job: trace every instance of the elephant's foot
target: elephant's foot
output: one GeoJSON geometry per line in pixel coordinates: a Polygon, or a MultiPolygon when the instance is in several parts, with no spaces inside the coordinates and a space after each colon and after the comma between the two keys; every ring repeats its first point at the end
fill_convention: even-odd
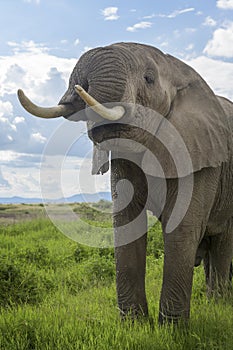
{"type": "Polygon", "coordinates": [[[232,282],[233,272],[233,266],[231,261],[229,276],[230,284],[232,282]]]}
{"type": "Polygon", "coordinates": [[[211,268],[209,261],[207,261],[205,267],[206,276],[207,296],[209,298],[219,299],[220,298],[232,298],[233,288],[232,281],[232,277],[233,273],[232,262],[230,265],[229,271],[226,271],[224,277],[223,277],[211,268]],[[206,267],[207,264],[207,269],[206,267]]]}
{"type": "Polygon", "coordinates": [[[188,311],[186,312],[183,311],[182,313],[176,313],[163,310],[162,312],[160,309],[158,319],[159,325],[170,325],[168,324],[177,325],[179,324],[187,326],[189,319],[189,313],[188,311]]]}
{"type": "Polygon", "coordinates": [[[128,307],[119,307],[121,319],[124,320],[125,320],[129,319],[133,321],[136,320],[140,320],[148,317],[148,308],[147,304],[145,305],[132,305],[128,307]]]}
{"type": "Polygon", "coordinates": [[[233,287],[231,282],[229,281],[228,281],[224,283],[215,283],[214,285],[209,284],[209,286],[207,283],[207,298],[210,299],[212,298],[216,300],[216,301],[219,299],[228,299],[232,298],[233,292],[233,287]]]}

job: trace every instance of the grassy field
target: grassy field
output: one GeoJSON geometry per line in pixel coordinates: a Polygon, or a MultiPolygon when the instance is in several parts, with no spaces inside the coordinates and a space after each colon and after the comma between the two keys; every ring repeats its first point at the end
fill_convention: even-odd
{"type": "MultiPolygon", "coordinates": [[[[233,350],[233,300],[207,301],[205,294],[203,267],[196,268],[195,272],[192,299],[190,324],[188,329],[165,327],[160,328],[157,324],[158,304],[162,277],[163,255],[163,247],[160,226],[156,224],[150,228],[147,258],[147,292],[150,314],[150,321],[137,322],[133,324],[128,321],[120,322],[116,301],[114,260],[113,249],[92,248],[81,245],[69,239],[59,232],[46,217],[43,207],[39,205],[20,205],[16,206],[2,205],[0,209],[0,331],[0,350],[14,350],[39,349],[43,350],[108,349],[144,349],[173,349],[216,349],[233,350]]],[[[100,212],[85,205],[73,205],[73,209],[85,220],[90,223],[104,220],[105,225],[111,225],[110,214],[100,212]]]]}

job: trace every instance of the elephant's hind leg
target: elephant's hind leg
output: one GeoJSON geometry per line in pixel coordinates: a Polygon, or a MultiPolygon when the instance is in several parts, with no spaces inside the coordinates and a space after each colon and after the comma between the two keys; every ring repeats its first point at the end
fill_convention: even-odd
{"type": "Polygon", "coordinates": [[[233,269],[232,260],[231,262],[230,269],[229,278],[230,284],[232,281],[233,273],[233,269]]]}
{"type": "Polygon", "coordinates": [[[205,260],[209,252],[210,242],[210,237],[204,237],[198,247],[195,260],[195,267],[199,266],[201,264],[202,260],[205,260]]]}
{"type": "MultiPolygon", "coordinates": [[[[176,198],[174,194],[178,190],[185,194],[185,185],[190,181],[189,177],[179,180],[179,185],[172,179],[167,181],[168,194],[165,208],[162,214],[162,224],[164,235],[164,248],[165,252],[164,259],[164,268],[163,283],[160,301],[159,323],[170,322],[176,323],[180,320],[187,321],[189,317],[193,275],[194,266],[198,264],[205,254],[208,249],[208,240],[203,240],[211,210],[215,199],[219,181],[220,173],[221,168],[208,168],[194,174],[194,182],[193,186],[192,197],[186,213],[179,225],[171,232],[166,233],[166,225],[171,216],[176,198]]],[[[183,210],[183,201],[180,205],[180,210],[183,210]]]]}
{"type": "Polygon", "coordinates": [[[208,295],[222,295],[229,291],[232,287],[232,269],[233,247],[233,224],[232,219],[228,222],[225,233],[217,235],[211,237],[210,249],[207,257],[204,261],[205,268],[206,272],[206,279],[207,283],[208,295]]]}
{"type": "MultiPolygon", "coordinates": [[[[190,302],[192,287],[193,273],[195,261],[195,257],[198,245],[198,243],[193,239],[191,235],[185,234],[185,239],[181,240],[182,234],[180,231],[174,232],[165,236],[164,234],[165,248],[163,278],[163,282],[160,301],[159,320],[159,324],[170,323],[176,323],[181,320],[187,322],[190,315],[190,302]]],[[[192,229],[189,228],[182,228],[187,231],[192,229]]],[[[196,228],[197,232],[200,229],[196,228]]]]}

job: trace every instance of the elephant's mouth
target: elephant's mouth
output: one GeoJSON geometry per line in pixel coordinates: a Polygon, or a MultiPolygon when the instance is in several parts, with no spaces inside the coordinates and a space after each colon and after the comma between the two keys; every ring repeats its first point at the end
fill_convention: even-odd
{"type": "Polygon", "coordinates": [[[88,132],[88,135],[91,140],[96,144],[100,144],[104,142],[105,141],[112,141],[116,142],[116,139],[120,140],[121,139],[127,139],[131,138],[132,131],[132,127],[130,125],[119,123],[104,123],[99,124],[95,124],[88,132]]]}
{"type": "Polygon", "coordinates": [[[88,135],[91,140],[97,145],[99,149],[110,151],[120,152],[126,154],[126,152],[140,154],[146,151],[147,143],[147,133],[144,132],[144,130],[138,127],[126,123],[113,122],[115,123],[96,124],[88,131],[88,135]]]}

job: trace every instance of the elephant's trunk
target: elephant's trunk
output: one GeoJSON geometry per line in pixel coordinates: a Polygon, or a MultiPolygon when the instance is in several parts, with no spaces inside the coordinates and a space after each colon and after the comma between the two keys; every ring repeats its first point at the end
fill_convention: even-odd
{"type": "MultiPolygon", "coordinates": [[[[68,89],[57,106],[46,108],[37,106],[26,97],[22,90],[18,90],[18,97],[21,104],[29,113],[42,118],[56,118],[61,116],[68,117],[73,114],[82,110],[85,108],[85,103],[93,108],[96,113],[109,120],[117,120],[124,115],[124,108],[120,106],[114,107],[114,109],[107,109],[102,106],[105,103],[117,103],[121,102],[124,95],[127,83],[126,79],[127,75],[127,69],[125,65],[125,61],[123,56],[119,55],[119,50],[109,47],[91,50],[82,56],[75,67],[71,75],[68,89]],[[87,98],[85,90],[88,91],[89,97],[87,98]],[[79,87],[75,90],[77,83],[79,87]],[[92,103],[89,103],[92,96],[92,103]]],[[[86,117],[81,113],[79,120],[86,117]]]]}
{"type": "Polygon", "coordinates": [[[126,89],[127,81],[127,69],[125,65],[124,59],[119,51],[111,47],[97,49],[96,53],[91,58],[88,63],[88,70],[86,70],[87,77],[86,75],[88,85],[86,88],[81,82],[77,83],[85,89],[87,89],[88,93],[100,103],[100,104],[113,102],[117,103],[121,101],[126,89]]]}
{"type": "Polygon", "coordinates": [[[120,53],[118,49],[117,53],[114,48],[107,47],[97,49],[94,54],[89,57],[86,73],[86,79],[87,83],[86,88],[81,84],[75,86],[75,90],[85,103],[93,109],[98,114],[103,118],[112,121],[116,121],[123,117],[125,110],[122,105],[118,105],[122,100],[126,89],[127,83],[126,77],[127,75],[127,70],[124,58],[120,53]],[[105,103],[114,103],[115,106],[111,108],[106,108],[103,104],[105,103]]]}

